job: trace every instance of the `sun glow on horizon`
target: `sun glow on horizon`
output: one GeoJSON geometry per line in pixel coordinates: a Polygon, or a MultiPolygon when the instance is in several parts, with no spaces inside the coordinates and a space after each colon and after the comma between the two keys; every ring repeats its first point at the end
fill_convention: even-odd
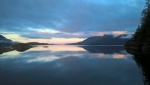
{"type": "Polygon", "coordinates": [[[73,43],[80,42],[84,40],[89,37],[96,36],[112,35],[116,36],[126,34],[132,34],[126,31],[111,31],[99,32],[95,32],[91,34],[89,33],[90,34],[84,33],[63,33],[63,34],[62,36],[61,32],[57,34],[57,31],[56,33],[52,31],[53,32],[50,32],[46,30],[47,31],[41,31],[37,33],[35,31],[35,35],[34,33],[25,34],[28,36],[24,36],[23,38],[22,34],[12,33],[8,34],[10,33],[3,34],[5,37],[14,41],[19,42],[25,43],[32,42],[46,43],[53,44],[64,44],[73,43]],[[29,36],[27,35],[32,36],[31,38],[29,37],[27,37],[29,36]]]}
{"type": "Polygon", "coordinates": [[[86,38],[57,38],[43,39],[33,39],[22,37],[18,34],[4,34],[5,37],[14,41],[25,43],[30,42],[35,42],[44,43],[57,44],[61,44],[74,43],[79,42],[84,40],[86,38]]]}

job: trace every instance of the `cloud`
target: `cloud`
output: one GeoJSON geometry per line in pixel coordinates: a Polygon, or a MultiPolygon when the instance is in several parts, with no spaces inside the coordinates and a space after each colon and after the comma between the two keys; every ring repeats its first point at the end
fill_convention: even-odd
{"type": "Polygon", "coordinates": [[[45,39],[60,38],[68,38],[66,39],[73,38],[87,38],[93,36],[97,36],[112,35],[117,36],[126,34],[129,35],[134,34],[126,31],[112,31],[98,32],[79,32],[73,33],[61,32],[57,32],[53,33],[55,32],[41,31],[43,32],[40,31],[38,32],[34,32],[24,33],[20,34],[20,36],[31,39],[45,39]]]}
{"type": "Polygon", "coordinates": [[[112,34],[115,35],[120,35],[127,34],[127,31],[113,31],[112,34]]]}
{"type": "Polygon", "coordinates": [[[129,39],[134,35],[129,35],[125,36],[120,37],[124,39],[129,39]]]}
{"type": "Polygon", "coordinates": [[[112,31],[121,31],[134,32],[138,25],[140,21],[141,16],[141,12],[144,6],[145,1],[141,0],[117,0],[113,1],[107,0],[12,0],[0,0],[0,26],[1,32],[13,32],[18,33],[23,36],[25,37],[34,38],[50,38],[49,34],[43,34],[39,36],[37,35],[36,34],[39,34],[39,30],[44,30],[48,29],[53,30],[60,32],[61,33],[50,34],[56,37],[60,37],[62,36],[66,37],[70,36],[69,32],[75,34],[72,36],[82,37],[82,32],[86,33],[86,34],[90,33],[112,31]],[[30,34],[34,34],[36,35],[32,35],[30,34]],[[34,29],[29,29],[32,28],[34,29]]]}

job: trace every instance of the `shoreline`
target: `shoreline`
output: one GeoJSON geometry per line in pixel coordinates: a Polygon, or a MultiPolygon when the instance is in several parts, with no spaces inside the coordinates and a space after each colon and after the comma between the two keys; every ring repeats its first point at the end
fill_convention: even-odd
{"type": "Polygon", "coordinates": [[[0,47],[0,54],[4,54],[3,53],[11,51],[16,50],[20,52],[26,51],[27,50],[33,47],[33,46],[26,44],[22,43],[18,43],[18,44],[13,45],[10,47],[0,47]]]}

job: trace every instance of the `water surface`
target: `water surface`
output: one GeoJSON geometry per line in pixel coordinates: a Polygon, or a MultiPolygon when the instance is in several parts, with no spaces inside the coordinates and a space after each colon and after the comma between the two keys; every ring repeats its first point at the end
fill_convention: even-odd
{"type": "Polygon", "coordinates": [[[68,46],[60,45],[51,45],[49,46],[38,46],[30,49],[24,52],[11,51],[11,52],[4,53],[0,55],[0,85],[144,85],[143,80],[143,76],[142,72],[139,68],[131,55],[126,52],[122,46],[72,46],[66,45],[68,46]]]}

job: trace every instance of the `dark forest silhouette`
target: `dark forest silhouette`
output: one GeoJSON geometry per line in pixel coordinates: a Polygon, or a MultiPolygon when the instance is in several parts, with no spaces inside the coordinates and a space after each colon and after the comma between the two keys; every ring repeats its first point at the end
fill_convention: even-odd
{"type": "Polygon", "coordinates": [[[135,33],[131,39],[125,44],[125,49],[126,47],[127,52],[135,56],[133,57],[139,67],[143,72],[144,80],[144,85],[150,85],[150,69],[149,71],[150,66],[147,65],[149,65],[150,57],[150,42],[149,44],[150,40],[150,1],[148,0],[146,0],[146,5],[144,9],[143,8],[141,23],[138,27],[135,33]]]}
{"type": "Polygon", "coordinates": [[[149,50],[150,46],[150,42],[149,44],[150,40],[150,4],[149,0],[146,0],[146,5],[142,12],[142,16],[141,23],[138,27],[135,33],[131,39],[125,44],[125,47],[129,49],[139,49],[145,51],[145,50],[149,50]]]}

